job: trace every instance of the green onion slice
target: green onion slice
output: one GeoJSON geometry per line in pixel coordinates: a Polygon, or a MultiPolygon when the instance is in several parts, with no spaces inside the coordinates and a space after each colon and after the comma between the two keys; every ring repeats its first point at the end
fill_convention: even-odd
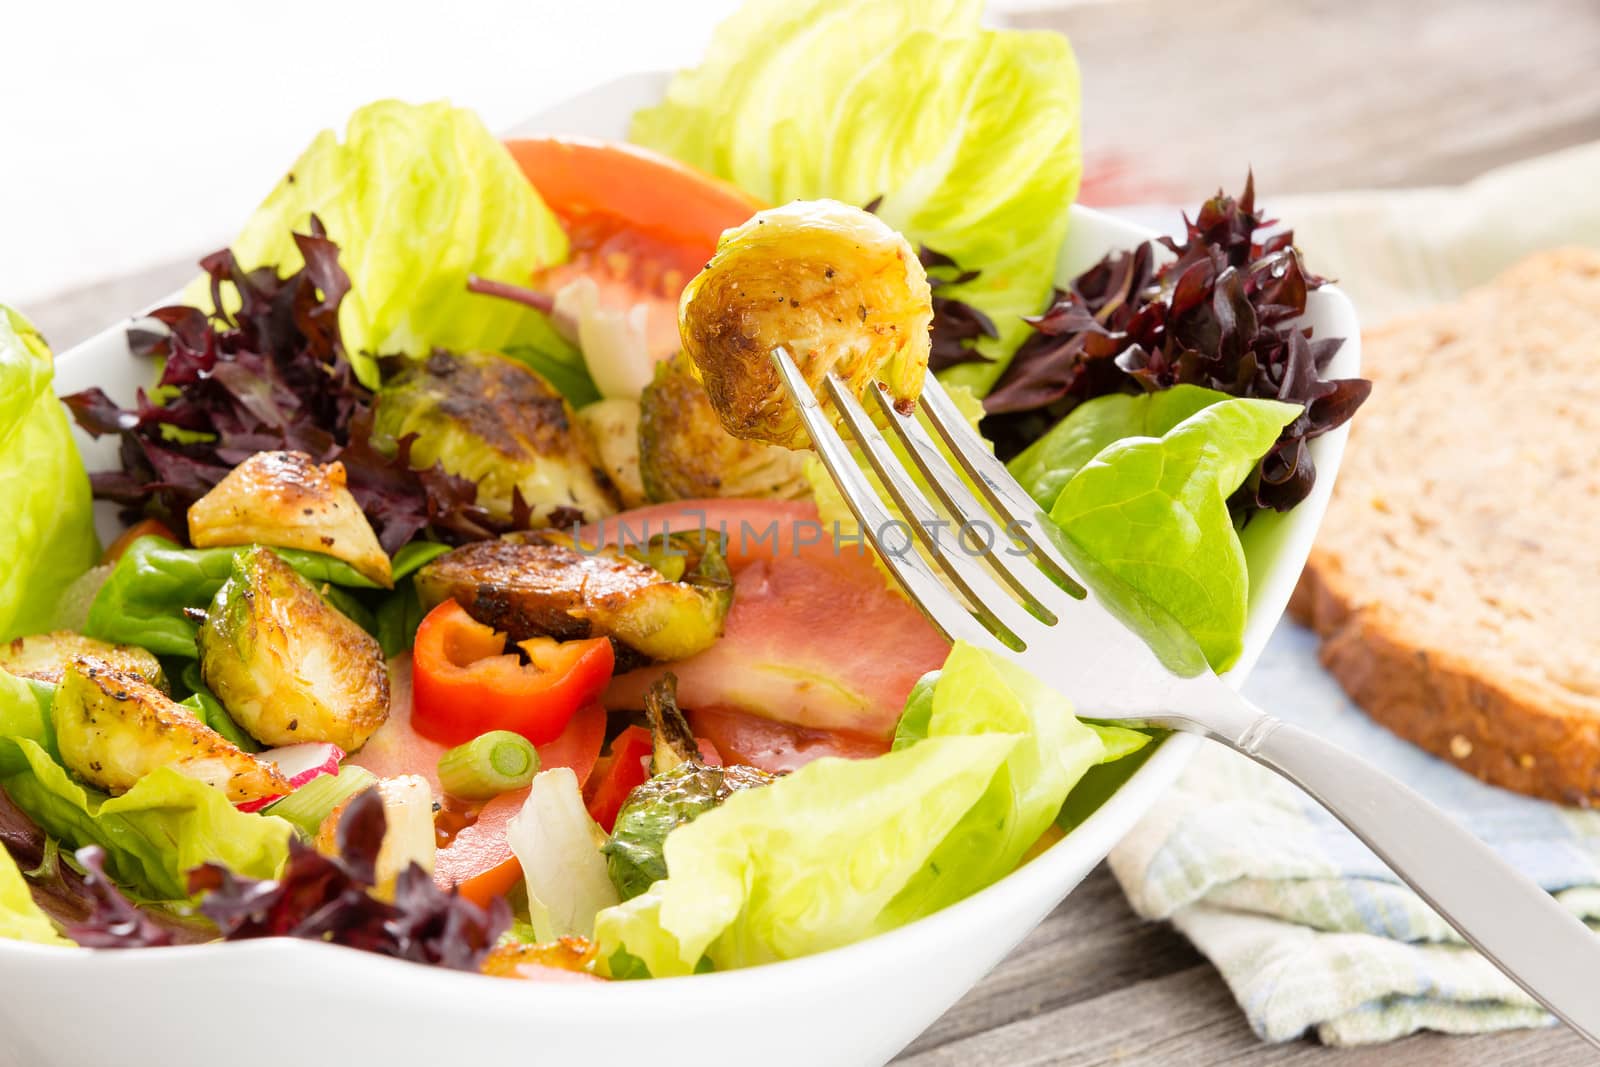
{"type": "Polygon", "coordinates": [[[343,766],[338,775],[324,775],[314,779],[264,809],[264,814],[279,816],[294,824],[306,837],[314,837],[322,823],[333,810],[356,794],[376,784],[379,779],[369,771],[356,765],[343,766]]]}
{"type": "Polygon", "coordinates": [[[519,734],[503,730],[486,733],[469,742],[448,751],[439,759],[438,772],[441,787],[445,793],[468,800],[483,800],[528,786],[541,767],[538,754],[533,745],[519,734]]]}

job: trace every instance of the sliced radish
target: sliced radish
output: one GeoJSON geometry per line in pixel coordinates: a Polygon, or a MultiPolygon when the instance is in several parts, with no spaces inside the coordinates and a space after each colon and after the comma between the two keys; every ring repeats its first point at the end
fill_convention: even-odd
{"type": "Polygon", "coordinates": [[[257,758],[273,762],[289,780],[291,785],[298,787],[323,774],[337,774],[345,753],[340,747],[331,743],[309,742],[265,750],[257,754],[257,758]]]}
{"type": "MultiPolygon", "coordinates": [[[[257,758],[276,765],[295,790],[313,779],[326,775],[338,775],[345,752],[336,745],[328,743],[309,742],[265,750],[257,754],[257,758]]],[[[258,811],[281,798],[274,796],[244,802],[236,805],[241,811],[250,812],[258,811]]]]}

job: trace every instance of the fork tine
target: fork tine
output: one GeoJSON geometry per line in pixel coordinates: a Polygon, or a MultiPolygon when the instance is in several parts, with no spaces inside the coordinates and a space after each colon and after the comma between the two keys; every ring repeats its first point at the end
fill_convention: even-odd
{"type": "Polygon", "coordinates": [[[794,401],[819,456],[863,529],[863,533],[890,571],[905,588],[913,601],[948,640],[964,640],[982,647],[996,647],[1001,643],[977,620],[916,551],[891,552],[882,544],[882,533],[897,521],[886,509],[804,379],[786,351],[778,346],[771,355],[794,401]]]}
{"type": "MultiPolygon", "coordinates": [[[[901,414],[884,390],[873,390],[878,407],[897,434],[920,472],[950,515],[962,525],[985,523],[993,527],[996,516],[982,504],[944,456],[931,435],[913,414],[901,414]]],[[[1025,564],[1027,577],[1005,556],[1012,553],[1001,546],[998,536],[983,559],[1028,604],[1043,614],[1042,620],[1048,625],[1058,621],[1057,613],[1070,607],[1065,594],[1057,585],[1037,582],[1039,570],[1032,562],[1025,564]]],[[[1008,539],[1013,535],[1010,529],[999,532],[1008,539]]]]}
{"type": "Polygon", "coordinates": [[[952,545],[947,520],[934,508],[894,454],[887,440],[871,421],[863,407],[837,377],[831,374],[825,382],[830,398],[917,537],[966,598],[975,614],[1011,647],[1026,648],[1030,635],[1038,636],[1040,625],[981,565],[963,552],[959,543],[952,545]]]}
{"type": "Polygon", "coordinates": [[[1086,591],[1061,553],[1041,531],[1048,522],[1043,512],[1014,479],[1001,461],[985,448],[934,375],[927,374],[920,400],[930,422],[959,464],[994,508],[1011,521],[1010,529],[1034,554],[1042,569],[1076,598],[1083,599],[1086,591]]]}

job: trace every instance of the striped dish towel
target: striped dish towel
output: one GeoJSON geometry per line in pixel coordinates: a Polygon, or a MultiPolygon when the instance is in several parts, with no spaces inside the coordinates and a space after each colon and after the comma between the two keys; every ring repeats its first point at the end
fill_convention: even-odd
{"type": "MultiPolygon", "coordinates": [[[[1552,1019],[1468,946],[1341,825],[1293,785],[1220,745],[1205,745],[1170,791],[1111,855],[1112,869],[1139,915],[1172,921],[1216,965],[1256,1032],[1266,1041],[1292,1040],[1310,1029],[1326,1044],[1351,1045],[1391,1040],[1424,1028],[1462,1034],[1551,1024],[1552,1019]]],[[[1600,812],[1566,809],[1488,786],[1390,735],[1367,719],[1320,667],[1312,634],[1285,622],[1244,688],[1247,696],[1268,711],[1358,753],[1430,797],[1592,925],[1600,920],[1600,812]]]]}

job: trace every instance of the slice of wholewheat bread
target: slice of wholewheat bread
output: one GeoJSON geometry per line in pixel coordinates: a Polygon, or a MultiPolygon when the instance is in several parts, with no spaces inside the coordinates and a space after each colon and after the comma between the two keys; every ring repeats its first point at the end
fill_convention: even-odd
{"type": "Polygon", "coordinates": [[[1358,414],[1330,509],[1291,606],[1292,613],[1321,635],[1321,660],[1367,713],[1396,733],[1493,784],[1570,804],[1600,803],[1600,252],[1570,249],[1535,255],[1455,303],[1387,324],[1363,335],[1364,371],[1375,382],[1371,398],[1358,414]]]}

